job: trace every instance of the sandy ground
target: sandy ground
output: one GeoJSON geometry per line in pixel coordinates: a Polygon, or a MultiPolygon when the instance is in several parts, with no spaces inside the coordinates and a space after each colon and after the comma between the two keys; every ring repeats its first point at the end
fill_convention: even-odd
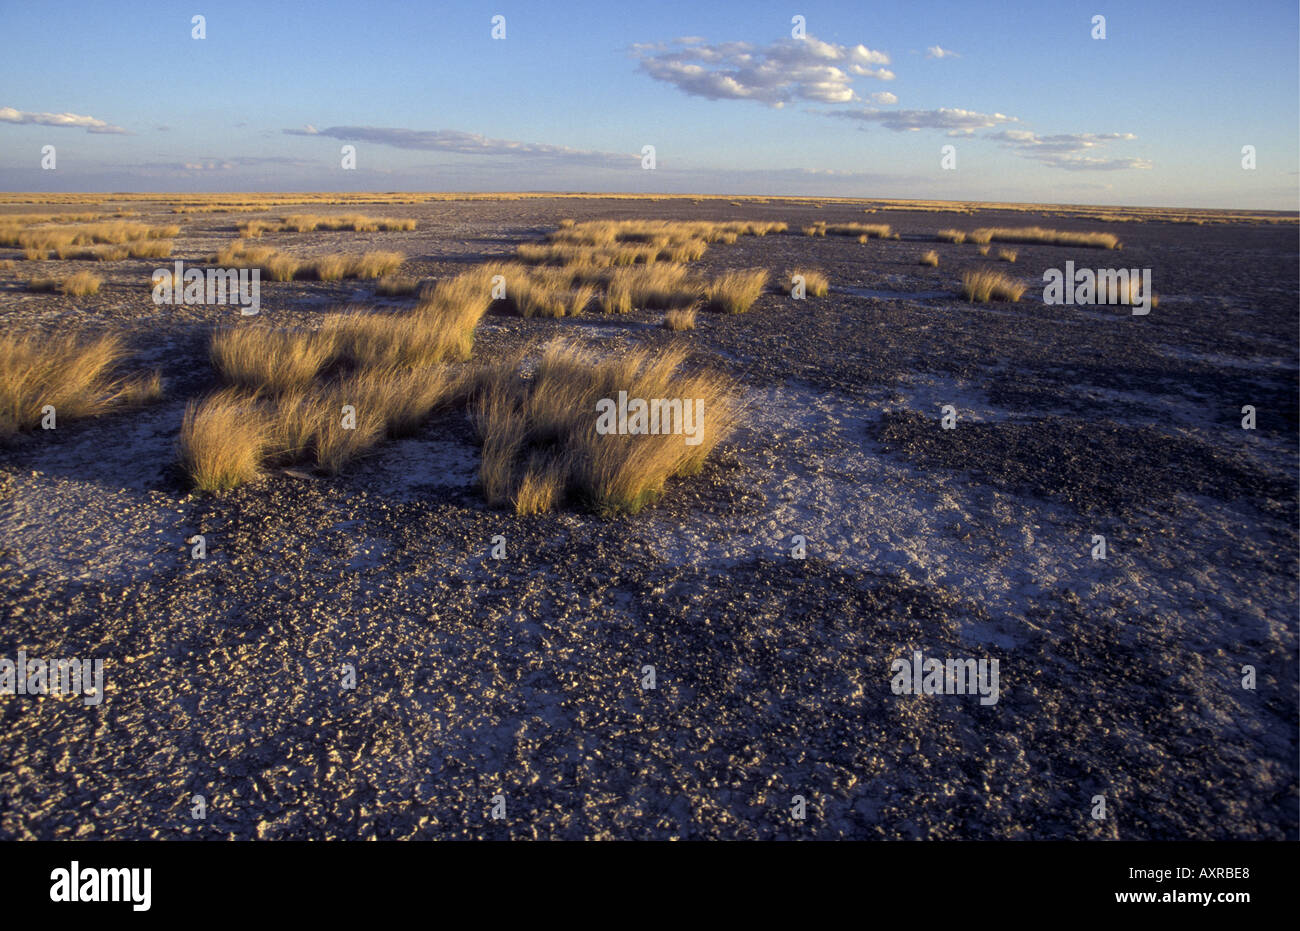
{"type": "MultiPolygon", "coordinates": [[[[151,408],[35,432],[0,449],[0,655],[103,658],[106,700],[0,695],[0,836],[126,838],[1297,838],[1297,268],[1295,227],[1118,224],[1122,252],[1019,245],[1013,272],[1032,284],[1022,303],[972,307],[951,296],[963,270],[988,264],[972,247],[926,242],[941,226],[1034,225],[1097,230],[1096,223],[990,212],[976,217],[717,203],[540,200],[371,208],[362,212],[418,217],[416,233],[267,235],[266,243],[302,253],[393,247],[409,253],[408,273],[436,276],[509,251],[567,218],[785,219],[795,232],[711,247],[699,268],[819,266],[832,277],[832,294],[799,302],[774,291],[741,317],[702,314],[696,332],[668,334],[654,313],[548,321],[490,315],[481,325],[475,354],[485,359],[526,339],[576,332],[609,351],[680,341],[745,384],[747,422],[699,477],[675,483],[662,503],[630,519],[605,520],[574,511],[527,518],[485,508],[475,487],[478,453],[464,412],[437,416],[414,438],[386,445],[338,478],[287,474],[216,497],[188,494],[173,448],[185,400],[216,385],[205,355],[207,333],[234,312],[223,307],[154,307],[147,288],[150,259],[94,266],[109,279],[100,296],[80,300],[22,292],[18,269],[0,272],[0,313],[13,329],[100,326],[128,334],[143,364],[162,367],[170,394],[151,408]],[[1147,318],[1102,308],[1043,306],[1040,274],[1069,260],[1090,267],[1151,267],[1161,303],[1147,318]],[[889,664],[912,654],[999,659],[1001,697],[894,695],[889,664]],[[807,238],[796,231],[811,220],[892,222],[900,241],[807,238]],[[208,559],[191,560],[186,538],[206,534],[208,559]],[[1258,430],[1241,430],[1241,405],[1257,407],[1258,430]],[[1093,534],[1107,536],[1108,559],[1091,558],[1093,534]],[[955,431],[939,427],[944,404],[960,413],[955,431]],[[506,537],[506,559],[488,556],[495,534],[506,537]],[[654,665],[657,689],[642,689],[643,666],[654,665]],[[206,819],[191,818],[194,794],[205,797],[206,819]],[[793,796],[807,799],[807,818],[792,818],[793,796]],[[794,535],[806,538],[806,559],[791,556],[794,535]],[[356,688],[343,688],[343,665],[356,668],[356,688]],[[1245,665],[1256,669],[1256,689],[1241,687],[1245,665]],[[939,268],[916,264],[933,247],[939,268]]],[[[365,283],[264,283],[261,299],[267,321],[308,324],[339,302],[372,299],[365,283]]],[[[239,216],[187,216],[175,257],[195,262],[233,236],[239,216]]]]}

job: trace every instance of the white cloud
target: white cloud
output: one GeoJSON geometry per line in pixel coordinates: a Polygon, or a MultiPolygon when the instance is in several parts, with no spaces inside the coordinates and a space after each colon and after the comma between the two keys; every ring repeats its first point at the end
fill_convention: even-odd
{"type": "Polygon", "coordinates": [[[988,114],[957,108],[940,108],[931,110],[899,110],[887,111],[868,109],[832,112],[832,116],[868,122],[878,122],[886,128],[896,131],[918,131],[924,129],[945,130],[949,136],[971,135],[975,130],[991,128],[1004,123],[1018,122],[1017,118],[998,113],[988,114]]]}
{"type": "Polygon", "coordinates": [[[11,107],[0,107],[0,121],[20,124],[43,125],[62,128],[85,128],[89,133],[108,134],[126,134],[127,130],[93,117],[69,113],[24,112],[11,107]]]}
{"type": "Polygon", "coordinates": [[[874,103],[884,105],[890,105],[898,103],[899,99],[894,93],[887,92],[875,92],[870,95],[870,98],[874,103]]]}
{"type": "Polygon", "coordinates": [[[859,45],[850,47],[823,42],[811,36],[804,39],[786,39],[762,47],[742,42],[707,44],[695,38],[667,43],[633,45],[633,50],[640,60],[640,68],[654,79],[673,85],[685,93],[710,99],[754,100],[777,108],[798,99],[829,103],[845,103],[860,100],[853,88],[854,76],[890,81],[896,75],[886,67],[890,62],[888,54],[859,45]]]}
{"type": "Polygon", "coordinates": [[[1134,133],[1081,133],[1041,135],[1023,130],[1004,130],[985,136],[1000,142],[1023,157],[1033,159],[1055,167],[1076,171],[1101,171],[1152,168],[1152,162],[1139,158],[1105,158],[1084,154],[1112,142],[1136,140],[1134,133]]]}
{"type": "Polygon", "coordinates": [[[960,55],[954,51],[945,49],[938,45],[927,47],[926,54],[926,58],[938,59],[960,57],[960,55]]]}

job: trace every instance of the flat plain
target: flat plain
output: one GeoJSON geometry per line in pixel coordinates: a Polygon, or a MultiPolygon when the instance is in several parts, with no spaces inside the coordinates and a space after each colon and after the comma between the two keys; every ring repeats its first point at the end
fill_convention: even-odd
{"type": "Polygon", "coordinates": [[[0,838],[604,838],[1297,839],[1297,473],[1300,295],[1294,218],[767,198],[495,197],[286,204],[177,214],[167,199],[0,206],[0,214],[129,211],[126,222],[179,226],[166,256],[26,259],[19,248],[1,249],[0,309],[7,334],[114,333],[125,342],[124,375],[162,374],[162,396],[108,413],[15,432],[0,444],[0,656],[103,657],[107,692],[97,707],[70,697],[10,697],[0,704],[0,838]],[[634,513],[600,514],[571,499],[534,514],[484,501],[480,439],[465,405],[450,404],[333,472],[293,463],[226,491],[196,491],[177,454],[187,404],[222,387],[208,350],[216,329],[243,324],[313,331],[338,307],[405,313],[417,297],[378,294],[373,278],[263,280],[255,319],[225,305],[156,305],[149,274],[178,260],[198,268],[241,236],[237,225],[302,212],[415,220],[414,230],[265,230],[254,242],[308,262],[332,252],[399,251],[402,275],[431,285],[488,262],[508,262],[573,220],[786,224],[786,230],[715,241],[687,267],[702,280],[761,267],[771,281],[745,313],[699,307],[692,329],[666,329],[663,308],[526,317],[494,305],[477,324],[468,367],[516,357],[556,337],[578,342],[593,359],[679,350],[736,385],[740,417],[697,474],[669,479],[660,497],[634,513]],[[1159,304],[1140,317],[1124,306],[1045,305],[1042,273],[1069,260],[1084,268],[1150,268],[1159,304]],[[1000,699],[893,694],[890,664],[914,653],[1000,659],[1000,699]],[[942,241],[938,230],[1034,227],[1118,236],[1123,248],[942,241]],[[959,296],[963,274],[992,267],[1028,286],[1021,300],[972,303],[959,296]],[[83,271],[103,278],[93,295],[33,289],[29,279],[83,271]],[[797,301],[782,285],[792,271],[823,272],[829,291],[797,301]],[[817,224],[888,224],[888,236],[817,235],[817,224]],[[807,818],[791,818],[794,796],[807,800],[807,818]]]}

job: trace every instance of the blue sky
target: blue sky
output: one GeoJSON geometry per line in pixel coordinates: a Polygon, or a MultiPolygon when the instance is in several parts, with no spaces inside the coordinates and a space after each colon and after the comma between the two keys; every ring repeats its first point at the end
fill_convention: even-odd
{"type": "Polygon", "coordinates": [[[396,3],[162,2],[24,3],[0,0],[6,54],[0,65],[0,188],[10,190],[236,191],[241,190],[570,190],[841,195],[1296,209],[1300,180],[1297,4],[1292,0],[1233,5],[1204,2],[892,2],[396,3]],[[340,147],[356,145],[356,170],[342,169],[340,147]],[[56,170],[39,168],[44,145],[56,146],[56,170]],[[1242,170],[1242,145],[1255,146],[1257,169],[1242,170]],[[191,38],[193,14],[206,17],[206,39],[191,38]],[[506,39],[491,38],[493,15],[505,16],[506,39]],[[955,146],[956,169],[941,168],[943,145],[955,146]],[[655,146],[656,169],[640,167],[644,145],[655,146]],[[1105,15],[1106,39],[1093,39],[1095,14],[1105,15]],[[806,37],[792,38],[794,15],[804,16],[806,37]]]}

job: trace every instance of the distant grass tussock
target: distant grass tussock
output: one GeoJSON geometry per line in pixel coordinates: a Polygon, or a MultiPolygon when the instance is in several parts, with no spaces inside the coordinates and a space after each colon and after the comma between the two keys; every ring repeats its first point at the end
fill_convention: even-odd
{"type": "Polygon", "coordinates": [[[853,223],[831,224],[821,221],[816,221],[811,226],[802,228],[805,235],[823,237],[828,235],[854,237],[864,242],[872,238],[889,238],[893,230],[889,224],[869,224],[853,223]]]}
{"type": "MultiPolygon", "coordinates": [[[[119,222],[83,225],[25,228],[0,222],[0,245],[23,249],[25,257],[30,260],[44,260],[52,254],[61,259],[100,258],[93,246],[101,244],[118,245],[127,244],[130,254],[149,253],[148,240],[170,240],[179,234],[179,226],[151,226],[143,224],[119,222]]],[[[170,253],[171,243],[167,242],[165,255],[170,253]]]]}
{"type": "Polygon", "coordinates": [[[271,279],[277,281],[291,281],[297,279],[314,279],[328,281],[356,278],[363,279],[382,278],[395,272],[405,260],[405,256],[396,252],[379,251],[356,254],[335,253],[311,260],[299,259],[269,247],[252,246],[245,240],[239,240],[226,246],[208,258],[208,263],[230,268],[258,268],[271,279]]]}
{"type": "Polygon", "coordinates": [[[103,283],[103,279],[87,271],[81,271],[61,279],[49,277],[36,278],[30,279],[27,283],[28,290],[35,291],[57,291],[65,295],[77,297],[89,296],[97,293],[103,283]]]}
{"type": "Polygon", "coordinates": [[[290,232],[340,231],[347,230],[359,232],[392,231],[410,231],[416,229],[418,221],[408,218],[379,218],[359,215],[334,216],[310,214],[298,214],[285,217],[282,221],[252,220],[239,225],[239,232],[246,238],[259,238],[264,232],[290,232]]]}
{"type": "Polygon", "coordinates": [[[978,243],[1000,242],[1036,244],[1066,245],[1107,249],[1116,249],[1121,246],[1118,237],[1111,233],[1059,231],[1040,227],[1023,227],[1021,228],[980,228],[970,234],[971,240],[978,243]]]}
{"type": "Polygon", "coordinates": [[[805,294],[809,296],[822,297],[829,293],[829,279],[822,271],[809,269],[797,269],[787,276],[782,288],[788,293],[793,293],[797,278],[803,278],[805,294]]]}
{"type": "Polygon", "coordinates": [[[157,372],[144,376],[121,378],[113,375],[113,371],[126,358],[122,342],[114,336],[85,338],[76,334],[40,335],[0,334],[0,437],[39,426],[46,414],[46,406],[52,407],[57,421],[96,416],[120,407],[156,399],[162,392],[161,379],[157,372]]]}
{"type": "Polygon", "coordinates": [[[930,250],[923,254],[919,260],[919,264],[927,266],[936,267],[939,265],[939,257],[936,251],[930,250]]]}
{"type": "Polygon", "coordinates": [[[961,244],[966,241],[967,235],[965,232],[953,229],[943,229],[938,231],[935,235],[936,240],[957,244],[961,244]]]}
{"type": "Polygon", "coordinates": [[[999,249],[997,256],[999,260],[1014,263],[1017,259],[1018,254],[1016,250],[1004,249],[999,249]]]}
{"type": "Polygon", "coordinates": [[[995,269],[964,272],[962,280],[961,296],[972,302],[986,303],[993,300],[1017,302],[1027,289],[1026,285],[1019,281],[1010,278],[995,269]]]}

